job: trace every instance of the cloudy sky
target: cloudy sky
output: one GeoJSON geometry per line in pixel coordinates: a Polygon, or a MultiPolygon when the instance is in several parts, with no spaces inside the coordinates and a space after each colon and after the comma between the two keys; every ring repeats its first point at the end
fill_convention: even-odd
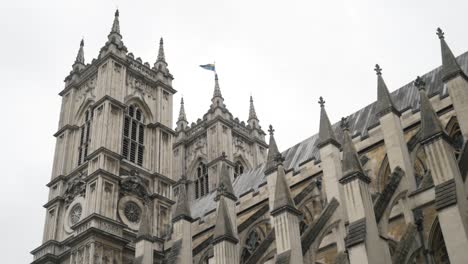
{"type": "Polygon", "coordinates": [[[258,116],[264,129],[271,123],[275,126],[279,148],[283,150],[316,133],[318,129],[319,108],[317,102],[319,95],[324,96],[332,123],[376,100],[376,79],[373,69],[376,62],[382,66],[384,77],[391,91],[411,81],[416,76],[437,67],[441,63],[439,42],[435,34],[436,26],[445,29],[447,41],[456,55],[468,50],[468,35],[466,30],[468,1],[338,0],[334,1],[300,0],[281,1],[261,0],[137,1],[111,0],[89,1],[16,0],[1,4],[0,11],[0,56],[1,87],[3,102],[0,106],[3,119],[0,135],[2,146],[0,157],[2,168],[2,186],[0,194],[0,226],[2,257],[3,263],[29,263],[32,259],[29,252],[41,244],[45,209],[41,206],[47,202],[47,189],[45,185],[49,180],[55,141],[52,135],[56,132],[60,105],[58,93],[63,87],[63,79],[71,69],[81,38],[85,37],[85,55],[87,63],[93,59],[106,41],[116,6],[120,9],[121,32],[126,46],[138,57],[153,64],[156,58],[158,38],[164,36],[166,57],[175,79],[174,86],[177,91],[175,103],[184,95],[189,122],[195,121],[208,109],[213,89],[213,74],[197,66],[216,61],[223,96],[230,111],[242,120],[247,119],[249,94],[253,95],[258,116]]]}

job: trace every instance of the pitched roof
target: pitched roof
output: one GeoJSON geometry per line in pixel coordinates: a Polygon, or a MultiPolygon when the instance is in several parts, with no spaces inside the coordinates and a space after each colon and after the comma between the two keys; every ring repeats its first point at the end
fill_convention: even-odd
{"type": "MultiPolygon", "coordinates": [[[[286,171],[293,170],[299,170],[300,165],[311,160],[320,160],[320,155],[317,146],[319,139],[318,134],[315,134],[284,151],[282,155],[285,159],[283,163],[286,171]]],[[[349,122],[351,135],[360,135],[364,137],[368,136],[368,130],[379,124],[376,107],[377,103],[373,102],[349,116],[349,122]]],[[[265,167],[265,163],[247,171],[242,175],[234,180],[233,187],[236,196],[239,197],[249,192],[254,192],[266,183],[266,176],[264,175],[265,167]]],[[[402,87],[394,91],[390,94],[394,103],[396,108],[401,112],[411,109],[416,112],[419,108],[419,93],[412,81],[402,87]]],[[[442,79],[441,66],[421,76],[426,80],[426,91],[429,96],[439,95],[444,97],[448,94],[446,89],[443,84],[442,79]]],[[[208,195],[194,201],[192,205],[192,216],[195,218],[202,217],[216,208],[216,203],[212,200],[217,193],[213,192],[208,195]]],[[[468,51],[459,56],[457,60],[462,70],[468,71],[468,51]]],[[[335,123],[332,127],[338,140],[341,141],[343,135],[338,123],[335,123]]]]}

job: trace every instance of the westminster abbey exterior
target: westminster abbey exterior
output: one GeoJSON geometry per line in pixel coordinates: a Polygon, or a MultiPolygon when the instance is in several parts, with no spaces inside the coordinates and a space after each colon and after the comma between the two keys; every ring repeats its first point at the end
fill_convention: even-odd
{"type": "Polygon", "coordinates": [[[47,185],[49,189],[42,245],[32,251],[34,264],[218,264],[289,263],[293,264],[340,263],[409,263],[413,264],[468,263],[468,146],[468,53],[455,57],[446,42],[442,30],[436,30],[441,46],[442,65],[396,90],[386,86],[381,68],[376,64],[376,101],[334,124],[328,119],[324,98],[319,99],[320,116],[307,118],[320,123],[319,132],[286,150],[278,151],[273,127],[262,128],[251,97],[247,122],[238,120],[227,108],[217,74],[214,81],[214,92],[205,115],[191,124],[187,121],[183,100],[173,129],[173,77],[168,68],[161,39],[155,64],[144,63],[126,49],[120,30],[117,10],[108,39],[92,63],[85,63],[83,41],[61,94],[62,102],[51,180],[47,185]]]}

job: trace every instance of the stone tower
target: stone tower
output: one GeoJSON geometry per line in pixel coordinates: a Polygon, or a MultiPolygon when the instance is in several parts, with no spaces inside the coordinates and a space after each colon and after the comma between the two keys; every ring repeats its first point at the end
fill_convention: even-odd
{"type": "Polygon", "coordinates": [[[62,104],[58,131],[54,134],[57,139],[51,181],[46,185],[50,188],[48,201],[44,206],[47,211],[42,245],[33,251],[34,263],[132,263],[137,251],[141,263],[153,263],[152,256],[156,259],[161,258],[164,240],[168,236],[171,220],[170,208],[174,203],[171,198],[172,172],[172,144],[174,132],[172,128],[172,98],[175,91],[172,87],[173,77],[169,71],[164,53],[163,40],[159,42],[159,51],[153,67],[128,52],[120,32],[119,13],[117,9],[107,41],[100,51],[98,57],[89,64],[85,64],[83,40],[80,45],[79,51],[70,73],[65,79],[65,87],[60,93],[62,104]]]}

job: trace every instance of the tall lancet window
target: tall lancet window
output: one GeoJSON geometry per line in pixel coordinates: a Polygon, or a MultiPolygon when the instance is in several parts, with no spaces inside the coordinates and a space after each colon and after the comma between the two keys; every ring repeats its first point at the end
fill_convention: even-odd
{"type": "Polygon", "coordinates": [[[78,165],[81,165],[85,160],[88,154],[88,150],[90,142],[90,138],[91,122],[93,116],[93,112],[90,110],[86,110],[84,118],[84,124],[81,126],[80,131],[80,143],[79,148],[78,165]]]}
{"type": "Polygon", "coordinates": [[[235,163],[234,178],[236,178],[244,173],[244,165],[239,161],[238,161],[235,163]]]}
{"type": "Polygon", "coordinates": [[[144,118],[141,110],[135,105],[132,105],[127,108],[127,112],[124,118],[123,140],[122,149],[122,154],[124,158],[132,162],[142,166],[143,162],[144,146],[144,118]]]}
{"type": "Polygon", "coordinates": [[[206,165],[202,162],[200,162],[197,168],[196,174],[197,178],[195,181],[195,198],[197,199],[206,195],[209,193],[209,187],[208,170],[206,165]]]}

